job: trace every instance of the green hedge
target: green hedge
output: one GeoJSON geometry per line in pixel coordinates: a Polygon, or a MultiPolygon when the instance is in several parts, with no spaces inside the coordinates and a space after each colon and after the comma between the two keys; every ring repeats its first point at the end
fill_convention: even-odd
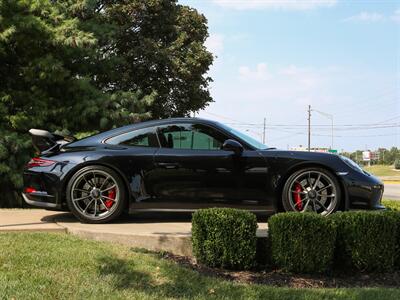
{"type": "Polygon", "coordinates": [[[269,220],[269,232],[271,244],[272,260],[277,266],[287,271],[305,273],[317,273],[327,271],[333,262],[336,234],[336,228],[333,222],[329,219],[314,213],[303,213],[292,212],[290,213],[282,213],[274,215],[269,220]]]}
{"type": "Polygon", "coordinates": [[[330,217],[335,223],[337,227],[337,239],[335,255],[335,260],[337,265],[350,266],[363,271],[388,271],[393,269],[396,252],[396,242],[397,226],[395,218],[389,217],[388,213],[382,212],[371,212],[362,211],[358,212],[350,212],[336,213],[330,217]]]}
{"type": "Polygon", "coordinates": [[[198,261],[212,267],[220,267],[234,269],[249,269],[255,265],[256,255],[256,240],[257,220],[255,215],[247,211],[225,208],[211,208],[196,211],[193,215],[192,222],[192,243],[194,255],[198,261]]]}
{"type": "Polygon", "coordinates": [[[249,269],[256,265],[264,267],[271,264],[290,272],[309,273],[319,273],[329,270],[333,264],[335,268],[350,267],[363,271],[390,271],[395,267],[400,269],[400,211],[395,211],[397,204],[393,203],[393,210],[382,212],[369,212],[365,211],[337,213],[329,217],[325,217],[312,213],[301,214],[296,212],[276,214],[269,219],[269,238],[257,240],[256,235],[257,223],[256,216],[246,211],[224,208],[215,208],[200,210],[194,213],[192,221],[192,238],[193,252],[198,261],[212,267],[220,267],[234,269],[249,269]]]}
{"type": "Polygon", "coordinates": [[[396,240],[395,249],[395,259],[394,264],[396,269],[400,269],[400,210],[398,211],[388,211],[384,214],[392,218],[393,218],[397,225],[397,230],[395,236],[396,240]]]}

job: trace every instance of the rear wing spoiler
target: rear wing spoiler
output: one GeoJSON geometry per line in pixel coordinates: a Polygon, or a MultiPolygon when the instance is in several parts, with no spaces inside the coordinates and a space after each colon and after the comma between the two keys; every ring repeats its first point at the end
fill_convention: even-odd
{"type": "Polygon", "coordinates": [[[38,129],[30,129],[29,132],[32,138],[32,144],[40,153],[47,152],[58,151],[61,146],[76,140],[74,137],[59,135],[54,133],[50,133],[49,131],[38,129]]]}

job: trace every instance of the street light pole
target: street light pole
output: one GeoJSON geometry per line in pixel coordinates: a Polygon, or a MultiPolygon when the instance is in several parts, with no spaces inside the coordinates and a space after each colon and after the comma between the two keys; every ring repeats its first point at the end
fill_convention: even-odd
{"type": "Polygon", "coordinates": [[[308,105],[308,150],[310,153],[311,146],[310,148],[311,144],[311,105],[308,105]]]}
{"type": "Polygon", "coordinates": [[[264,144],[265,144],[265,140],[266,130],[266,118],[264,118],[263,127],[263,141],[262,139],[263,143],[264,144]]]}

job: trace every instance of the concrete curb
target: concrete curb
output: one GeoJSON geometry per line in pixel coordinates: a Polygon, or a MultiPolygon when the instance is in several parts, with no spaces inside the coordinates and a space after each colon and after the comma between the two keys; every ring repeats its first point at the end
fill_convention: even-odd
{"type": "Polygon", "coordinates": [[[192,256],[191,236],[174,236],[166,234],[165,235],[147,234],[129,234],[92,231],[73,228],[66,228],[67,233],[75,235],[86,239],[90,239],[98,241],[104,241],[122,244],[130,247],[141,248],[153,251],[165,251],[173,253],[177,255],[192,256]]]}
{"type": "MultiPolygon", "coordinates": [[[[132,216],[128,218],[122,219],[117,222],[106,224],[84,224],[79,222],[69,213],[48,211],[39,209],[25,210],[12,210],[0,209],[0,233],[11,232],[49,232],[68,233],[82,238],[122,244],[126,245],[130,247],[141,248],[153,251],[165,251],[173,253],[177,255],[192,256],[191,233],[191,216],[181,217],[167,215],[161,216],[157,215],[148,217],[144,215],[132,216]]],[[[267,223],[259,223],[259,228],[256,235],[260,238],[266,237],[267,233],[267,223]]]]}

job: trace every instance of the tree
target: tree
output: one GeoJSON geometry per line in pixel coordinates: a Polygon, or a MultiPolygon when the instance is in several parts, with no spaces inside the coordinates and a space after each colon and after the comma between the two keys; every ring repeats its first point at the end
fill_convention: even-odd
{"type": "Polygon", "coordinates": [[[208,91],[209,77],[204,76],[212,62],[213,58],[211,53],[207,51],[204,43],[208,35],[205,17],[192,8],[176,4],[176,1],[166,0],[143,0],[95,1],[82,0],[76,5],[71,7],[71,1],[67,1],[70,13],[81,20],[81,25],[84,30],[93,32],[99,43],[95,62],[91,66],[97,70],[91,71],[97,75],[96,83],[99,88],[111,91],[141,91],[146,95],[151,94],[156,95],[149,109],[153,118],[157,118],[188,115],[191,111],[197,111],[205,107],[212,100],[208,91]]]}
{"type": "Polygon", "coordinates": [[[26,133],[29,128],[45,126],[51,130],[65,127],[73,129],[78,128],[76,118],[72,118],[71,124],[66,124],[71,116],[82,114],[88,117],[87,121],[96,114],[101,95],[98,91],[91,86],[89,80],[65,65],[72,64],[73,59],[83,47],[94,45],[96,41],[93,34],[77,30],[77,21],[73,19],[67,19],[48,1],[24,1],[2,0],[0,4],[0,177],[0,189],[2,193],[2,200],[12,201],[14,191],[13,187],[20,187],[22,182],[20,174],[21,167],[29,158],[31,151],[30,140],[26,133]]]}
{"type": "Polygon", "coordinates": [[[21,175],[23,166],[34,153],[27,132],[28,128],[41,128],[73,134],[84,135],[83,131],[103,130],[145,119],[179,115],[183,116],[204,107],[211,99],[207,89],[210,78],[204,76],[213,58],[203,45],[208,33],[204,16],[185,6],[177,5],[175,1],[152,0],[146,1],[46,0],[0,0],[0,190],[2,194],[0,206],[12,206],[23,204],[18,196],[22,181],[21,175]]]}

